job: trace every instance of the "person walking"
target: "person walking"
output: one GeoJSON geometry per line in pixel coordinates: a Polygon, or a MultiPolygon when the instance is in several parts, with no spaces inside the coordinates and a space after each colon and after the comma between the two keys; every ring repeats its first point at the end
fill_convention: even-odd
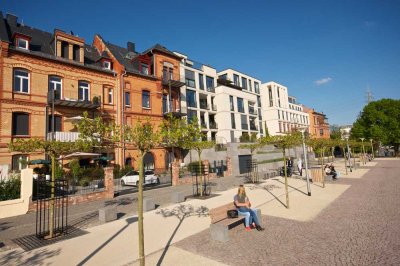
{"type": "Polygon", "coordinates": [[[234,197],[234,203],[237,209],[239,215],[245,216],[245,230],[250,232],[252,228],[256,228],[258,231],[262,231],[265,229],[260,225],[256,210],[251,208],[251,204],[248,197],[247,197],[245,189],[243,185],[240,185],[238,189],[238,193],[234,197]]]}
{"type": "Polygon", "coordinates": [[[299,175],[302,176],[302,172],[303,166],[302,160],[303,159],[299,158],[297,164],[299,175]]]}

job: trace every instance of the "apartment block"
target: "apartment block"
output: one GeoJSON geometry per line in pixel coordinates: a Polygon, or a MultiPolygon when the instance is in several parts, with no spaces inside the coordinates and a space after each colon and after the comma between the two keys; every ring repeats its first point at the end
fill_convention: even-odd
{"type": "Polygon", "coordinates": [[[279,135],[291,132],[297,128],[302,127],[309,128],[309,113],[304,112],[302,104],[297,103],[296,98],[288,95],[288,88],[275,82],[268,82],[261,85],[261,101],[263,116],[265,119],[268,130],[270,135],[279,135]]]}

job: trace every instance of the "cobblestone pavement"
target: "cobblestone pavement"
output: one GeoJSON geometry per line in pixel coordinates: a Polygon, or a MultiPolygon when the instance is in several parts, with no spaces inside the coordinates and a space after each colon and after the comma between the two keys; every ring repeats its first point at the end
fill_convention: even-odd
{"type": "MultiPolygon", "coordinates": [[[[68,219],[68,225],[83,229],[98,225],[98,210],[106,205],[114,205],[117,209],[118,219],[122,219],[136,214],[137,210],[137,193],[131,193],[133,194],[122,195],[115,198],[114,199],[102,200],[74,205],[70,205],[68,210],[69,214],[68,219]]],[[[0,251],[17,247],[16,244],[11,240],[25,236],[35,234],[36,226],[36,212],[30,212],[30,213],[23,215],[8,218],[0,219],[0,251]]],[[[144,196],[153,198],[156,204],[161,207],[165,207],[171,204],[171,194],[177,192],[184,192],[186,196],[192,195],[192,185],[181,185],[174,187],[169,187],[147,190],[144,192],[144,196]]],[[[236,186],[244,180],[239,177],[225,177],[212,180],[213,185],[220,183],[228,187],[236,186]]]]}
{"type": "Polygon", "coordinates": [[[263,224],[267,229],[263,232],[254,231],[245,232],[243,227],[238,226],[230,231],[231,240],[226,243],[219,243],[211,240],[207,230],[183,240],[175,246],[229,265],[400,265],[400,167],[399,160],[377,160],[378,164],[368,172],[361,179],[339,179],[336,183],[351,184],[350,188],[335,201],[322,211],[314,220],[307,222],[301,222],[274,217],[266,215],[262,217],[263,224]]]}

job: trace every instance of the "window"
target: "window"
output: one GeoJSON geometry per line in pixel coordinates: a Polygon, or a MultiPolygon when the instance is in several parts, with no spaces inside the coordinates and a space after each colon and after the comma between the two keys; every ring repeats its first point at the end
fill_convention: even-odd
{"type": "Polygon", "coordinates": [[[54,90],[54,99],[61,99],[62,91],[62,81],[60,77],[54,76],[50,76],[49,79],[49,87],[48,91],[51,96],[54,90]]]}
{"type": "MultiPolygon", "coordinates": [[[[163,81],[166,81],[173,80],[173,68],[166,66],[164,66],[163,69],[163,81]]],[[[164,64],[166,64],[165,62],[164,64]]]]}
{"type": "Polygon", "coordinates": [[[263,131],[262,122],[259,122],[259,130],[262,135],[263,133],[263,131]]]}
{"type": "Polygon", "coordinates": [[[29,136],[29,114],[25,113],[19,113],[17,112],[12,114],[12,135],[15,136],[29,136]]]}
{"type": "Polygon", "coordinates": [[[254,87],[255,93],[260,93],[259,87],[259,83],[258,82],[254,82],[254,87]]]}
{"type": "Polygon", "coordinates": [[[193,87],[191,88],[195,88],[195,76],[194,72],[189,70],[185,69],[185,74],[186,86],[193,87]]]}
{"type": "Polygon", "coordinates": [[[261,107],[261,100],[260,96],[257,96],[257,104],[260,109],[261,107]]]}
{"type": "Polygon", "coordinates": [[[245,115],[241,115],[241,122],[242,130],[248,130],[247,116],[245,115]]]}
{"type": "Polygon", "coordinates": [[[232,129],[236,129],[235,116],[235,114],[233,113],[231,113],[231,125],[232,129]]]}
{"type": "Polygon", "coordinates": [[[278,118],[280,121],[280,110],[278,110],[278,118]]]}
{"type": "Polygon", "coordinates": [[[196,92],[191,90],[187,90],[186,96],[187,100],[187,105],[188,107],[192,107],[196,108],[197,107],[196,96],[196,92]]]}
{"type": "Polygon", "coordinates": [[[249,87],[249,91],[252,91],[252,82],[249,78],[249,83],[248,81],[249,87]]]}
{"type": "Polygon", "coordinates": [[[108,61],[103,61],[103,68],[106,69],[110,70],[111,68],[111,63],[108,61]]]}
{"type": "Polygon", "coordinates": [[[144,63],[141,63],[140,66],[141,66],[140,73],[145,75],[149,75],[149,68],[148,64],[144,63]]]}
{"type": "Polygon", "coordinates": [[[62,41],[61,44],[61,57],[68,59],[69,57],[69,44],[66,42],[62,41]]]}
{"type": "Polygon", "coordinates": [[[130,107],[131,106],[130,99],[130,92],[127,92],[126,90],[125,94],[125,98],[124,96],[125,100],[125,106],[130,107]]]}
{"type": "Polygon", "coordinates": [[[17,38],[17,48],[28,50],[28,41],[24,39],[20,38],[17,38]]]}
{"type": "Polygon", "coordinates": [[[195,120],[197,120],[197,111],[193,110],[188,110],[188,122],[190,123],[195,120]]]}
{"type": "Polygon", "coordinates": [[[20,171],[21,170],[27,168],[28,156],[26,155],[13,155],[12,158],[12,170],[20,171]]]}
{"type": "Polygon", "coordinates": [[[228,80],[227,79],[227,74],[224,74],[217,77],[220,79],[228,80]]]}
{"type": "Polygon", "coordinates": [[[21,69],[15,69],[14,72],[14,86],[13,90],[14,92],[29,93],[29,84],[30,74],[28,71],[21,69]]]}
{"type": "Polygon", "coordinates": [[[150,108],[150,92],[148,91],[142,91],[142,107],[145,108],[150,108]]]}
{"type": "Polygon", "coordinates": [[[113,104],[113,89],[111,88],[107,88],[107,94],[108,102],[109,104],[113,104]]]}
{"type": "Polygon", "coordinates": [[[239,81],[239,76],[235,74],[233,75],[234,79],[234,85],[239,86],[240,86],[239,81]]]}
{"type": "Polygon", "coordinates": [[[230,110],[233,111],[234,111],[234,103],[233,96],[230,96],[230,110]]]}
{"type": "Polygon", "coordinates": [[[199,72],[199,88],[202,90],[204,90],[204,79],[203,74],[200,74],[199,72]]]}
{"type": "Polygon", "coordinates": [[[243,77],[242,78],[242,88],[245,90],[247,90],[247,78],[243,77]]]}
{"type": "Polygon", "coordinates": [[[80,62],[80,48],[82,48],[78,45],[73,45],[73,60],[76,61],[80,62]]]}
{"type": "Polygon", "coordinates": [[[207,76],[206,77],[206,81],[207,91],[214,91],[214,78],[207,76]]]}
{"type": "Polygon", "coordinates": [[[269,95],[269,106],[272,107],[273,107],[273,98],[272,91],[271,87],[268,87],[269,95]]]}
{"type": "Polygon", "coordinates": [[[88,82],[80,81],[78,83],[78,100],[83,101],[89,101],[90,91],[89,83],[88,82]]]}
{"type": "Polygon", "coordinates": [[[238,97],[237,100],[238,112],[244,113],[244,104],[243,99],[238,97]]]}
{"type": "MultiPolygon", "coordinates": [[[[63,117],[55,115],[57,116],[54,116],[54,122],[55,120],[54,127],[54,132],[58,132],[62,131],[62,118],[63,117]]],[[[51,132],[52,130],[52,117],[50,114],[48,117],[48,132],[51,132]]]]}

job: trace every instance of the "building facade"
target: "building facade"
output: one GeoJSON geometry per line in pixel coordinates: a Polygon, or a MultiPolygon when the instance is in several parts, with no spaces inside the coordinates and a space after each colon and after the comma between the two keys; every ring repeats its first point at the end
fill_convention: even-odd
{"type": "Polygon", "coordinates": [[[330,129],[327,117],[324,113],[317,112],[313,109],[305,106],[303,106],[304,110],[309,114],[310,120],[309,132],[312,137],[315,138],[320,138],[329,139],[330,137],[330,129]]]}
{"type": "Polygon", "coordinates": [[[279,135],[291,132],[297,128],[302,127],[309,128],[310,122],[309,114],[303,110],[303,106],[297,103],[296,97],[289,96],[287,87],[284,86],[275,82],[268,82],[261,85],[261,102],[263,115],[265,119],[269,134],[272,135],[279,135]]]}

